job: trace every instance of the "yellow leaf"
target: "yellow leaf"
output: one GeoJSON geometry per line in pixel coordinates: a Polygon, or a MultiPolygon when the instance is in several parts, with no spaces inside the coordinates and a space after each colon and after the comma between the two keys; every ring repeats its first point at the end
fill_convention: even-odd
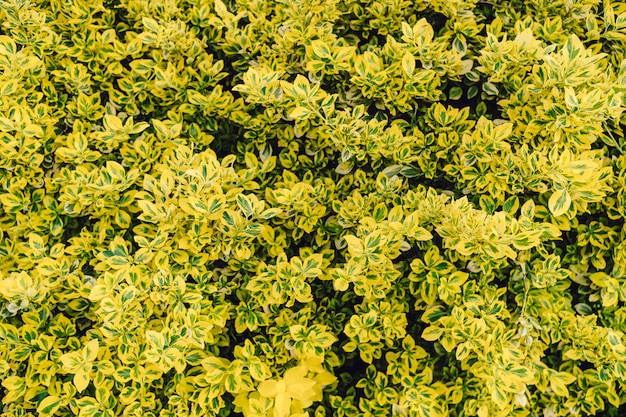
{"type": "Polygon", "coordinates": [[[97,339],[94,339],[87,343],[83,350],[83,357],[86,363],[87,362],[92,362],[96,360],[99,348],[99,343],[97,339]]]}
{"type": "Polygon", "coordinates": [[[55,413],[62,404],[61,399],[57,396],[52,395],[43,399],[39,404],[37,408],[37,413],[40,415],[51,415],[55,413]]]}
{"type": "Polygon", "coordinates": [[[438,327],[433,326],[429,326],[423,331],[422,336],[423,339],[429,341],[434,341],[439,339],[443,333],[442,329],[438,327]]]}
{"type": "Polygon", "coordinates": [[[573,375],[566,372],[554,372],[549,379],[550,383],[550,387],[556,395],[565,397],[569,396],[569,391],[566,386],[576,381],[576,377],[573,375]]]}
{"type": "Polygon", "coordinates": [[[344,237],[348,245],[348,251],[351,255],[356,257],[360,257],[364,255],[364,248],[363,244],[360,239],[353,235],[348,235],[344,237]]]}
{"type": "Polygon", "coordinates": [[[85,390],[89,384],[90,380],[88,372],[85,372],[85,370],[81,369],[76,373],[75,374],[73,380],[74,384],[79,392],[81,392],[85,390]]]}
{"type": "Polygon", "coordinates": [[[0,375],[3,374],[7,373],[10,369],[10,367],[7,361],[2,359],[0,359],[0,375]]]}
{"type": "Polygon", "coordinates": [[[114,131],[115,132],[124,130],[124,127],[122,122],[120,118],[114,115],[110,115],[108,114],[103,117],[103,124],[106,129],[110,131],[114,131]]]}
{"type": "Polygon", "coordinates": [[[267,380],[259,384],[258,388],[259,393],[265,397],[270,398],[275,397],[278,393],[278,381],[277,381],[273,379],[271,380],[267,380]]]}
{"type": "Polygon", "coordinates": [[[333,286],[335,290],[341,292],[346,291],[349,287],[349,282],[345,279],[341,277],[339,277],[333,281],[333,286]]]}
{"type": "Polygon", "coordinates": [[[303,401],[305,401],[315,395],[313,388],[316,384],[314,380],[305,377],[308,372],[305,366],[298,366],[293,368],[292,368],[285,372],[284,379],[286,385],[286,389],[291,398],[297,399],[303,401]]]}
{"type": "Polygon", "coordinates": [[[548,207],[552,214],[556,217],[560,216],[566,213],[569,209],[571,205],[572,201],[570,195],[566,189],[562,189],[554,192],[550,197],[548,203],[548,207]]]}
{"type": "Polygon", "coordinates": [[[44,132],[42,128],[40,126],[33,124],[27,124],[22,131],[23,135],[29,137],[36,137],[40,138],[44,136],[44,132]]]}
{"type": "Polygon", "coordinates": [[[12,376],[5,378],[2,382],[2,386],[6,388],[7,390],[12,391],[17,391],[23,388],[25,384],[24,378],[17,376],[12,376]]]}
{"type": "Polygon", "coordinates": [[[299,107],[295,107],[289,114],[288,117],[291,119],[298,120],[302,120],[306,119],[309,115],[311,115],[312,111],[307,108],[302,106],[297,106],[299,107]]]}
{"type": "Polygon", "coordinates": [[[329,47],[323,40],[319,39],[311,42],[311,48],[313,52],[314,55],[318,58],[325,58],[329,59],[333,57],[331,57],[331,52],[329,47]]]}
{"type": "Polygon", "coordinates": [[[291,399],[286,393],[282,392],[277,394],[275,398],[274,411],[274,417],[284,417],[288,416],[291,406],[291,399]]]}
{"type": "Polygon", "coordinates": [[[415,58],[410,52],[406,52],[403,57],[402,60],[402,68],[408,77],[412,76],[414,71],[416,67],[416,62],[415,58]]]}
{"type": "Polygon", "coordinates": [[[27,385],[25,380],[23,377],[15,376],[11,376],[6,378],[2,381],[2,386],[6,388],[8,392],[4,396],[1,403],[7,404],[15,401],[25,394],[27,390],[27,385]]]}
{"type": "Polygon", "coordinates": [[[71,352],[63,355],[60,359],[63,365],[63,371],[70,373],[76,373],[82,364],[82,360],[81,356],[79,352],[71,352]]]}

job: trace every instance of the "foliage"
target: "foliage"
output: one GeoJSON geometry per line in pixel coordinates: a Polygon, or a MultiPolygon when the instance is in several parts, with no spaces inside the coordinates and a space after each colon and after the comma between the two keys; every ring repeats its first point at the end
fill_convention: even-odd
{"type": "Polygon", "coordinates": [[[626,162],[624,133],[626,98],[626,3],[594,0],[553,1],[259,0],[96,0],[2,1],[0,5],[0,364],[2,416],[217,416],[272,417],[375,416],[615,416],[626,401],[626,162]]]}

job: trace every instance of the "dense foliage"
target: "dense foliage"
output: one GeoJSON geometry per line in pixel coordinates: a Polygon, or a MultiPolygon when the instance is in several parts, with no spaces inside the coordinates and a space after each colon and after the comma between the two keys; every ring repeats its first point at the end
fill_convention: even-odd
{"type": "Polygon", "coordinates": [[[626,2],[589,0],[125,0],[0,0],[0,342],[1,416],[173,416],[316,417],[330,416],[493,417],[616,415],[626,400],[626,163],[624,131],[626,100],[626,2]]]}

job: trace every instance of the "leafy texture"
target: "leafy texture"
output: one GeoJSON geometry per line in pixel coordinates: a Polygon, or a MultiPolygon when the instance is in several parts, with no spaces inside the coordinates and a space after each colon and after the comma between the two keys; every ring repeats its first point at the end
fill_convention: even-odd
{"type": "Polygon", "coordinates": [[[0,380],[1,416],[159,417],[212,416],[276,417],[371,416],[623,416],[626,376],[626,228],[626,165],[623,112],[626,104],[626,3],[605,1],[348,0],[52,1],[0,1],[0,380]]]}

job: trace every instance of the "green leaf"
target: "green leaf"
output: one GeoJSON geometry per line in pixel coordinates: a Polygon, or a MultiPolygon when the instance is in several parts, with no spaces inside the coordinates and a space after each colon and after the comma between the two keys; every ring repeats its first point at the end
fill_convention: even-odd
{"type": "Polygon", "coordinates": [[[451,100],[458,100],[462,97],[463,93],[463,89],[461,87],[455,86],[456,87],[452,87],[449,92],[448,97],[451,100]]]}
{"type": "Polygon", "coordinates": [[[470,100],[477,96],[479,91],[479,88],[475,85],[471,85],[467,90],[467,99],[470,100]]]}

